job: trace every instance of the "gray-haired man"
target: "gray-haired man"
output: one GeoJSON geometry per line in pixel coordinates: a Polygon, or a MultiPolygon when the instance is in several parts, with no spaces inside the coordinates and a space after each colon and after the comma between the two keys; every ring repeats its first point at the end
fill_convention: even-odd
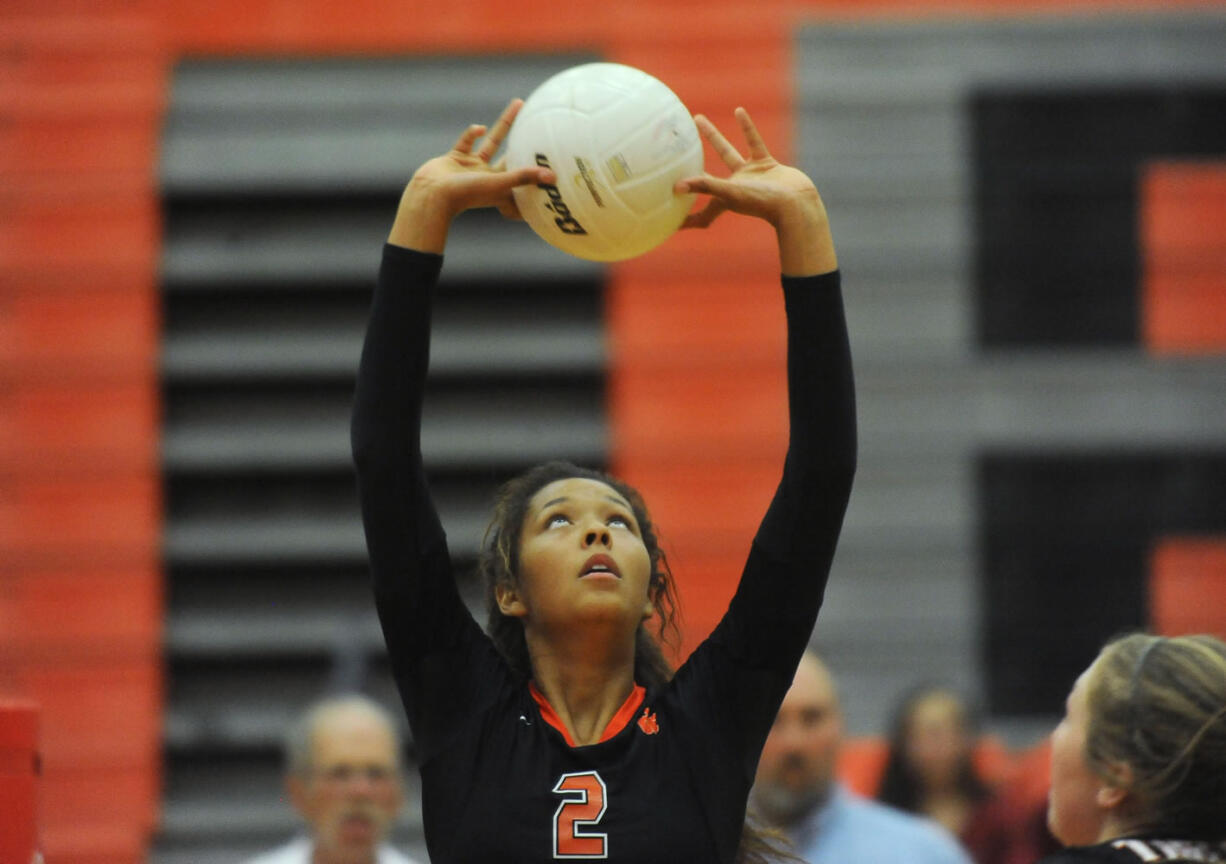
{"type": "Polygon", "coordinates": [[[307,834],[252,860],[248,864],[415,864],[384,842],[403,800],[399,734],[389,714],[374,701],[355,695],[327,699],[312,705],[291,728],[286,738],[287,786],[291,802],[307,824],[307,834]]]}

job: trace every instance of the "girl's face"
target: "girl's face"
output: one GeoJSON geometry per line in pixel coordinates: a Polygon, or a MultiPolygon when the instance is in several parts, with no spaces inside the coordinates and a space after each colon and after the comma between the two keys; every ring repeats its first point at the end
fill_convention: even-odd
{"type": "Polygon", "coordinates": [[[1089,845],[1099,841],[1107,814],[1099,799],[1104,782],[1089,764],[1086,752],[1086,739],[1089,720],[1088,691],[1094,668],[1093,664],[1077,679],[1067,700],[1065,715],[1051,735],[1051,785],[1048,809],[1048,824],[1054,836],[1067,846],[1089,845]]]}
{"type": "Polygon", "coordinates": [[[614,622],[624,624],[630,633],[655,610],[648,595],[652,565],[630,502],[606,483],[585,478],[566,478],[546,485],[531,498],[523,523],[520,542],[518,585],[498,597],[503,613],[524,618],[526,625],[546,631],[556,627],[568,628],[578,623],[614,622]]]}
{"type": "Polygon", "coordinates": [[[960,767],[968,756],[971,745],[965,725],[963,705],[949,693],[934,692],[921,698],[914,707],[907,728],[906,752],[913,768],[927,789],[946,789],[956,781],[960,767]]]}

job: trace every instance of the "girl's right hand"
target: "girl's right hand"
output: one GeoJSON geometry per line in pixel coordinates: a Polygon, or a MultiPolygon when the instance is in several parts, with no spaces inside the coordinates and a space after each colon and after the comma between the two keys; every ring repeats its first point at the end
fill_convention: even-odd
{"type": "Polygon", "coordinates": [[[461,135],[451,150],[424,163],[416,172],[404,192],[387,242],[424,252],[442,254],[452,218],[465,210],[486,207],[497,207],[507,218],[520,218],[511,191],[521,185],[557,182],[554,173],[546,168],[534,166],[511,172],[505,170],[502,163],[491,165],[490,161],[502,143],[523,103],[522,99],[513,99],[487,134],[486,126],[472,125],[461,135]],[[474,150],[476,143],[484,134],[485,140],[474,150]]]}

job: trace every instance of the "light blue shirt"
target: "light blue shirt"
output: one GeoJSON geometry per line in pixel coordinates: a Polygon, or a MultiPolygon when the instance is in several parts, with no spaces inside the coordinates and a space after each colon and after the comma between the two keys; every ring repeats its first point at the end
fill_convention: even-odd
{"type": "Polygon", "coordinates": [[[812,864],[949,864],[973,864],[954,836],[936,823],[852,794],[840,784],[835,783],[826,806],[814,809],[801,821],[787,830],[798,855],[812,864]]]}

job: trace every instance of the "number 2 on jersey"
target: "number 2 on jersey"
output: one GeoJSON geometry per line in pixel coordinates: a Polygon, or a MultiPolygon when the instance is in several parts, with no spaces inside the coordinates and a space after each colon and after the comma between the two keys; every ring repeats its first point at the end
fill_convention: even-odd
{"type": "Polygon", "coordinates": [[[606,787],[601,777],[594,771],[564,774],[560,777],[552,791],[563,796],[563,800],[554,814],[553,835],[553,858],[558,859],[598,859],[607,857],[607,834],[584,830],[599,823],[606,810],[606,787]]]}

